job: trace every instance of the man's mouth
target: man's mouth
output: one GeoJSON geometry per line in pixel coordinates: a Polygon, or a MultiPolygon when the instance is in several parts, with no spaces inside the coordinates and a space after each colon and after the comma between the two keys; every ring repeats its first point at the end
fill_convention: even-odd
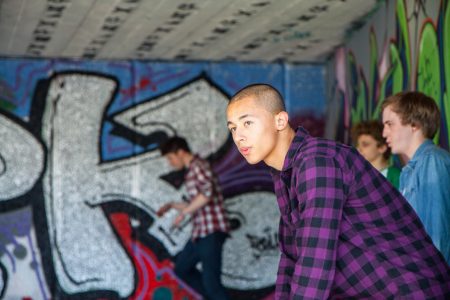
{"type": "Polygon", "coordinates": [[[241,147],[240,150],[241,154],[245,156],[246,156],[250,153],[250,149],[252,148],[249,147],[241,147]]]}

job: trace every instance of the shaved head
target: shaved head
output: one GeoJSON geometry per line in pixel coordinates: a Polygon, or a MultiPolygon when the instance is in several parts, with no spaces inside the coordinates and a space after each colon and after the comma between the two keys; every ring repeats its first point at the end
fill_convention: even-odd
{"type": "Polygon", "coordinates": [[[237,92],[231,99],[229,105],[235,102],[243,99],[252,98],[257,104],[261,106],[268,111],[273,114],[277,114],[282,111],[286,110],[281,94],[273,87],[267,84],[253,84],[245,87],[237,92]]]}

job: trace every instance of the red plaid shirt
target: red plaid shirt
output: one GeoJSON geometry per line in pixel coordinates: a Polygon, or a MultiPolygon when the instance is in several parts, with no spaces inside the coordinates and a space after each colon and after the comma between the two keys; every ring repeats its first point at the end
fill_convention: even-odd
{"type": "Polygon", "coordinates": [[[213,173],[210,165],[207,161],[202,159],[197,156],[194,156],[185,175],[185,183],[188,196],[190,201],[200,193],[211,200],[204,206],[192,214],[192,220],[193,226],[192,239],[194,240],[200,237],[204,237],[215,232],[229,232],[228,224],[223,204],[223,197],[220,191],[215,174],[213,173]]]}

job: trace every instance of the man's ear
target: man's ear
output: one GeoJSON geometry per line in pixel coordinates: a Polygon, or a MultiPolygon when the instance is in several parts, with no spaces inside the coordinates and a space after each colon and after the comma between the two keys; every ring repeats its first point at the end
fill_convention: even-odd
{"type": "Polygon", "coordinates": [[[411,123],[411,125],[413,132],[416,131],[418,131],[422,129],[420,126],[420,125],[413,123],[411,123]]]}
{"type": "Polygon", "coordinates": [[[281,130],[285,129],[288,125],[289,117],[287,112],[283,111],[281,111],[275,116],[276,126],[277,130],[281,130]]]}

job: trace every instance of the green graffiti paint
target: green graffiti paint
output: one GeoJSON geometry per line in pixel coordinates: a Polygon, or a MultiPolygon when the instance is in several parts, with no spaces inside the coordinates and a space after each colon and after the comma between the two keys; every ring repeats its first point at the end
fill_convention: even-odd
{"type": "Polygon", "coordinates": [[[1,99],[0,97],[0,109],[3,109],[7,111],[13,111],[16,107],[16,106],[7,100],[1,99]]]}
{"type": "Polygon", "coordinates": [[[392,94],[395,94],[403,90],[404,80],[404,71],[402,62],[400,57],[399,52],[395,44],[391,44],[390,47],[390,54],[392,73],[392,94]]]}
{"type": "Polygon", "coordinates": [[[347,57],[348,67],[350,71],[350,78],[351,86],[350,90],[352,91],[350,103],[351,103],[350,112],[350,119],[353,124],[357,123],[368,118],[366,117],[368,116],[366,106],[368,94],[367,90],[367,85],[364,74],[361,69],[359,69],[355,58],[351,52],[349,52],[347,57]]]}
{"type": "Polygon", "coordinates": [[[406,76],[404,77],[407,81],[402,89],[409,89],[409,82],[411,71],[411,64],[409,34],[407,18],[405,0],[397,0],[396,11],[396,19],[398,28],[398,32],[399,36],[397,36],[398,50],[404,54],[405,60],[403,63],[403,68],[406,76]]]}
{"type": "Polygon", "coordinates": [[[419,43],[418,69],[417,76],[417,90],[426,94],[437,100],[441,98],[440,57],[436,32],[432,23],[428,22],[424,24],[419,43]]]}
{"type": "Polygon", "coordinates": [[[388,71],[382,80],[376,108],[375,109],[372,114],[372,119],[378,119],[381,113],[381,106],[384,99],[391,94],[395,94],[403,90],[404,80],[404,71],[403,66],[397,46],[393,43],[390,43],[389,47],[390,61],[390,67],[388,71]],[[391,90],[386,90],[388,89],[387,85],[390,81],[391,86],[392,84],[391,90]]]}
{"type": "Polygon", "coordinates": [[[378,98],[377,104],[372,114],[371,119],[379,119],[381,112],[381,106],[383,101],[388,95],[387,87],[387,83],[388,83],[390,79],[391,81],[393,70],[392,66],[387,72],[384,78],[382,79],[380,88],[380,92],[378,98]]]}
{"type": "MultiPolygon", "coordinates": [[[[426,22],[423,27],[419,44],[418,63],[416,84],[417,84],[416,90],[420,91],[434,99],[440,107],[441,91],[441,70],[439,50],[437,35],[434,27],[431,22],[426,22]]],[[[433,142],[438,143],[439,137],[437,133],[433,142]]]]}
{"type": "Polygon", "coordinates": [[[370,65],[369,63],[370,69],[369,94],[370,98],[367,102],[367,110],[368,116],[372,114],[373,105],[375,101],[378,78],[378,56],[377,43],[375,34],[373,30],[371,30],[370,35],[370,65]]]}
{"type": "Polygon", "coordinates": [[[356,107],[354,108],[352,107],[351,115],[351,119],[354,123],[355,124],[363,120],[367,119],[366,109],[367,97],[366,89],[364,80],[358,80],[357,96],[356,103],[356,107]]]}
{"type": "Polygon", "coordinates": [[[444,112],[449,144],[450,142],[450,2],[445,0],[445,11],[442,31],[443,51],[442,50],[443,56],[444,67],[445,83],[446,90],[443,98],[443,106],[444,112]]]}
{"type": "MultiPolygon", "coordinates": [[[[382,102],[387,96],[406,90],[418,90],[432,97],[436,102],[443,113],[443,125],[446,129],[447,135],[446,140],[450,142],[450,0],[442,0],[438,20],[429,19],[413,24],[422,27],[417,37],[417,44],[410,45],[408,15],[405,0],[397,0],[395,10],[396,36],[389,44],[389,67],[385,74],[380,75],[377,41],[373,30],[370,31],[369,74],[363,72],[350,50],[348,60],[350,75],[350,122],[354,124],[367,118],[374,119],[379,118],[381,113],[380,109],[382,102]],[[415,57],[411,59],[411,50],[413,46],[418,50],[415,57]],[[412,59],[416,61],[414,73],[412,69],[412,59]],[[365,75],[370,75],[369,81],[365,81],[365,75]],[[433,22],[439,25],[439,29],[435,28],[433,22]],[[415,86],[411,85],[415,78],[415,86]]],[[[434,139],[435,144],[439,142],[439,132],[434,139]]]]}

